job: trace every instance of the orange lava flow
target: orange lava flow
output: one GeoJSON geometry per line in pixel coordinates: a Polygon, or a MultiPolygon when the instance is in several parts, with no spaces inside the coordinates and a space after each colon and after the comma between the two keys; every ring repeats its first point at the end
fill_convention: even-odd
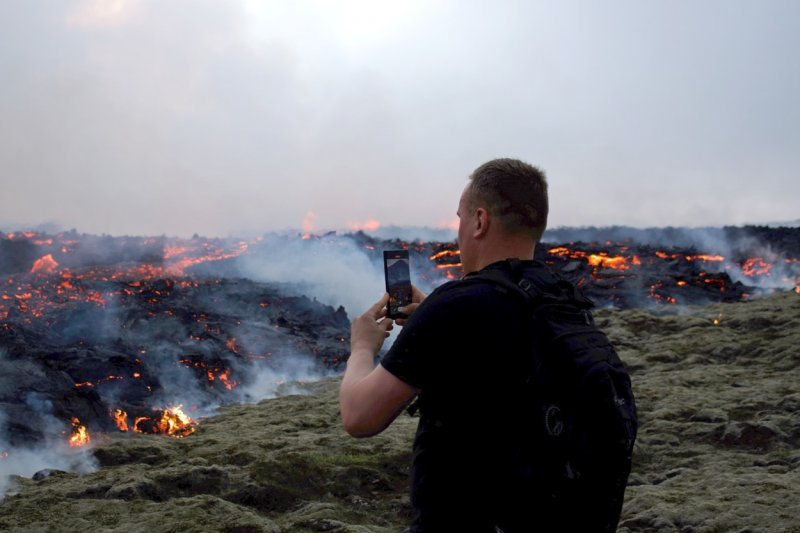
{"type": "Polygon", "coordinates": [[[760,257],[754,257],[746,260],[741,266],[742,272],[749,277],[760,276],[764,275],[769,277],[772,266],[771,263],[765,261],[760,257]]]}
{"type": "Polygon", "coordinates": [[[689,261],[697,261],[695,260],[705,261],[720,262],[725,260],[725,257],[720,255],[709,255],[701,254],[703,255],[689,256],[684,257],[689,261]]]}
{"type": "Polygon", "coordinates": [[[455,251],[448,250],[444,250],[430,256],[429,260],[435,261],[436,260],[445,257],[455,257],[460,256],[460,250],[453,250],[455,251]]]}
{"type": "Polygon", "coordinates": [[[603,252],[598,254],[593,254],[589,255],[588,261],[591,266],[597,266],[615,269],[618,270],[626,270],[630,268],[627,262],[627,258],[622,256],[609,256],[603,252]]]}

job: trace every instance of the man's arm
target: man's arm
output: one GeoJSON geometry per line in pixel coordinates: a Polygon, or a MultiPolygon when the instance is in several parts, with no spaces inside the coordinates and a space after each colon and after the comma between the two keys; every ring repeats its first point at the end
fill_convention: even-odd
{"type": "Polygon", "coordinates": [[[388,293],[363,314],[354,320],[351,329],[351,352],[340,389],[340,412],[345,430],[354,437],[368,437],[380,433],[393,421],[407,404],[418,394],[419,390],[409,385],[393,375],[380,365],[374,366],[374,358],[393,326],[392,320],[385,317],[388,293]]]}

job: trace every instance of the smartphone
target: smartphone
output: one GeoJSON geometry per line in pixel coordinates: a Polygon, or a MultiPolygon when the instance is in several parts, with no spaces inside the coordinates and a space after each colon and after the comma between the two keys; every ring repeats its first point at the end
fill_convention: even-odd
{"type": "Polygon", "coordinates": [[[412,291],[410,278],[409,255],[407,250],[391,250],[383,252],[384,258],[384,266],[386,289],[389,295],[389,301],[387,307],[387,316],[390,318],[405,318],[408,316],[399,312],[399,308],[411,303],[412,297],[412,291]]]}

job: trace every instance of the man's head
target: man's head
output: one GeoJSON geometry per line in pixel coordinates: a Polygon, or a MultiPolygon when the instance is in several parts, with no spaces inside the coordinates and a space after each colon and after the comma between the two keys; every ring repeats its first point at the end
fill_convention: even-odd
{"type": "Polygon", "coordinates": [[[462,195],[458,211],[460,222],[458,236],[465,272],[481,268],[486,258],[490,259],[497,255],[510,254],[514,251],[528,246],[532,249],[542,236],[547,224],[548,208],[547,182],[544,173],[536,167],[515,159],[495,159],[480,166],[469,176],[469,182],[462,195]],[[476,253],[477,247],[481,247],[481,253],[476,253]]]}

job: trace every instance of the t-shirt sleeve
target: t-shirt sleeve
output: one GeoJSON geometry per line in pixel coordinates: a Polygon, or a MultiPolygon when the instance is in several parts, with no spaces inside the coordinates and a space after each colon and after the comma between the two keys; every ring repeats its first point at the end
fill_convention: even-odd
{"type": "Polygon", "coordinates": [[[454,348],[454,335],[464,324],[465,314],[469,312],[469,298],[465,298],[464,291],[457,285],[441,287],[435,291],[417,309],[403,328],[391,348],[381,361],[383,367],[398,378],[412,386],[421,389],[433,380],[437,379],[446,371],[449,358],[454,348]]]}
{"type": "Polygon", "coordinates": [[[403,328],[388,352],[382,359],[380,364],[387,370],[402,381],[416,388],[423,388],[434,362],[430,359],[436,357],[432,332],[435,331],[438,319],[436,311],[437,305],[433,301],[429,306],[427,301],[417,309],[403,328]]]}

